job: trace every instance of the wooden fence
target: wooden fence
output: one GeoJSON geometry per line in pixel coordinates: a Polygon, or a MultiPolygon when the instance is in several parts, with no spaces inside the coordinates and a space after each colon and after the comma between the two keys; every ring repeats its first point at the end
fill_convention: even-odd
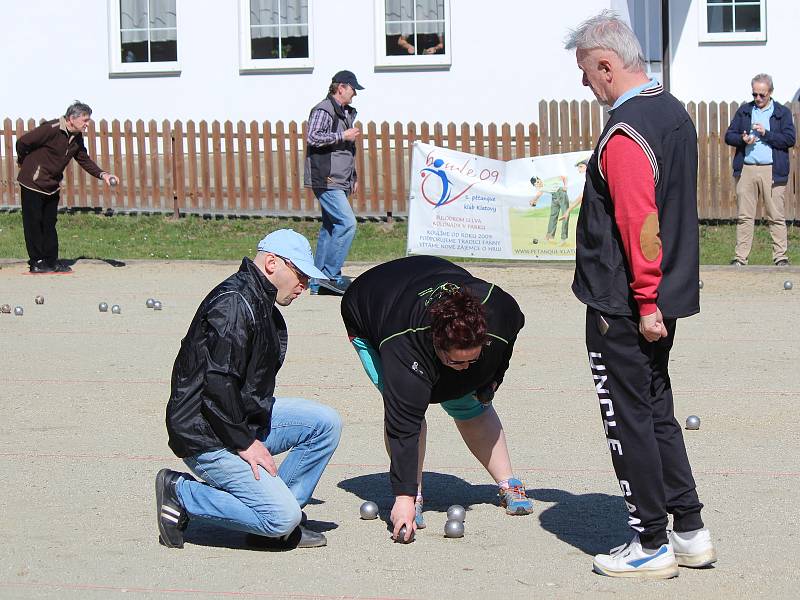
{"type": "MultiPolygon", "coordinates": [[[[228,122],[112,121],[91,122],[85,141],[89,153],[101,167],[120,176],[120,185],[111,189],[86,174],[73,160],[65,172],[61,205],[129,212],[164,212],[209,214],[317,216],[319,211],[312,193],[302,187],[305,122],[228,122]]],[[[360,187],[352,203],[358,216],[406,215],[411,152],[415,140],[502,160],[593,148],[607,116],[596,102],[540,101],[538,108],[538,124],[514,124],[366,123],[357,156],[360,187]]],[[[690,102],[686,106],[699,132],[698,210],[701,219],[734,219],[736,214],[735,192],[731,171],[732,148],[724,144],[724,134],[738,103],[690,102]]],[[[15,151],[15,139],[36,125],[35,120],[4,120],[0,138],[0,207],[17,208],[19,200],[15,151]]],[[[800,150],[791,149],[792,171],[786,198],[786,219],[794,221],[800,216],[800,150]]],[[[800,102],[792,106],[796,127],[800,122],[800,102]]]]}

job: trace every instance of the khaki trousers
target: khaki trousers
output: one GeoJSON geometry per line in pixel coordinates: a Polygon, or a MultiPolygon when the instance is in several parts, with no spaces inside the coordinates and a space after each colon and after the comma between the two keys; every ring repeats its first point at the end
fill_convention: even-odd
{"type": "Polygon", "coordinates": [[[772,258],[774,263],[787,258],[787,229],[784,214],[784,204],[785,184],[772,185],[772,165],[751,165],[745,164],[736,183],[736,190],[738,211],[736,237],[735,258],[746,265],[752,245],[755,220],[759,196],[763,199],[766,216],[773,245],[772,258]]]}

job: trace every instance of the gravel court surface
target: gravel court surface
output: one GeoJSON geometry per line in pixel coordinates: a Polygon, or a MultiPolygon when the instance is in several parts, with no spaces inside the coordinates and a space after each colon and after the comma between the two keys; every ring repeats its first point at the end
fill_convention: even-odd
{"type": "MultiPolygon", "coordinates": [[[[591,555],[627,541],[626,513],[611,467],[583,343],[583,308],[570,294],[571,265],[466,265],[478,276],[501,285],[518,299],[527,317],[509,373],[494,402],[506,429],[515,467],[537,504],[531,517],[506,517],[494,503],[493,483],[464,446],[451,421],[438,406],[429,410],[429,441],[425,475],[427,527],[409,547],[391,543],[385,522],[391,506],[379,394],[371,387],[345,337],[337,297],[302,297],[283,312],[290,327],[289,356],[278,378],[278,395],[307,397],[335,406],[345,423],[342,441],[306,512],[328,539],[328,548],[272,553],[247,549],[239,534],[190,528],[183,552],[158,546],[154,517],[153,477],[160,467],[183,468],[167,447],[163,421],[172,361],[200,299],[239,265],[235,263],[133,261],[123,268],[81,261],[72,276],[26,276],[21,262],[0,264],[0,304],[23,305],[25,316],[0,315],[0,350],[5,359],[0,374],[0,477],[7,483],[0,499],[0,598],[208,597],[275,598],[487,598],[499,595],[538,598],[653,596],[710,598],[795,597],[794,564],[800,550],[796,501],[800,494],[797,343],[791,322],[797,313],[797,291],[783,291],[783,280],[800,279],[800,269],[704,267],[701,315],[679,321],[672,366],[678,420],[695,413],[703,419],[700,431],[684,432],[708,523],[721,556],[717,568],[700,571],[682,569],[679,579],[655,582],[614,580],[591,574],[591,555]],[[466,536],[458,541],[442,537],[446,507],[456,502],[467,507],[466,536]],[[360,521],[357,508],[365,498],[377,501],[381,509],[380,521],[360,521]],[[121,315],[98,312],[100,301],[121,304],[121,315]],[[163,300],[163,312],[144,307],[148,296],[163,300]],[[45,296],[44,306],[33,304],[37,293],[45,296]]],[[[355,276],[369,265],[353,265],[347,271],[355,276]]]]}

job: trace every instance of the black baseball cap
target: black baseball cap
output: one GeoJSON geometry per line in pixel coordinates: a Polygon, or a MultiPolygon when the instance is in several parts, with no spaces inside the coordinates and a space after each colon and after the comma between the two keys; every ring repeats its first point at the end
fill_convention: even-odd
{"type": "Polygon", "coordinates": [[[343,70],[338,72],[333,76],[332,81],[334,83],[340,83],[347,84],[351,86],[357,90],[361,90],[366,89],[359,84],[354,73],[348,70],[343,70]]]}

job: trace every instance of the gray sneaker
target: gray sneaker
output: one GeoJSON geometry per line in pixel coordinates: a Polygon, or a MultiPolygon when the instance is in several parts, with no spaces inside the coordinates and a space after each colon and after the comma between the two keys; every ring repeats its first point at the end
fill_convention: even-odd
{"type": "Polygon", "coordinates": [[[352,280],[349,278],[344,276],[340,276],[336,278],[327,280],[323,279],[319,280],[319,294],[328,293],[336,295],[344,295],[352,280]]]}

